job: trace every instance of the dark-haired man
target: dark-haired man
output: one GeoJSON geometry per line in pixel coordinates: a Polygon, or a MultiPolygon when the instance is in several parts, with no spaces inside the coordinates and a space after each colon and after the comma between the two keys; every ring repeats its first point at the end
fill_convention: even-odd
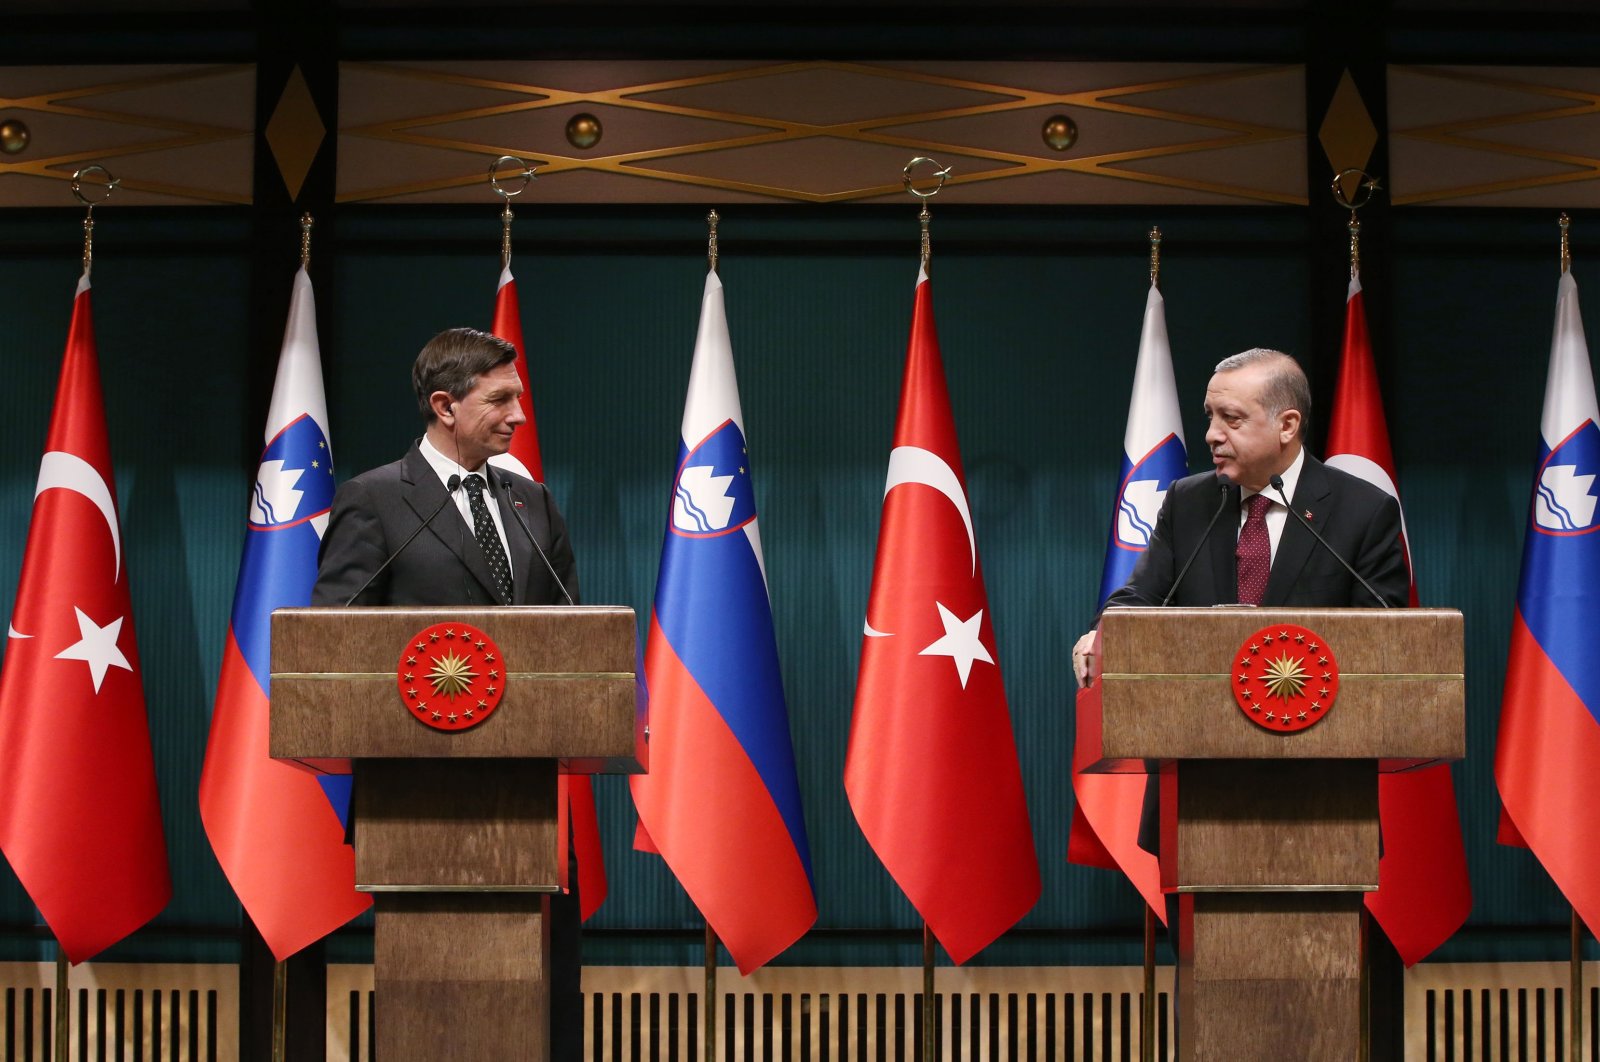
{"type": "MultiPolygon", "coordinates": [[[[488,464],[489,458],[506,453],[514,432],[526,419],[518,402],[523,389],[515,368],[516,349],[501,338],[465,327],[442,332],[425,345],[413,365],[412,382],[426,430],[401,459],[354,477],[337,489],[319,555],[319,571],[312,597],[313,605],[545,605],[577,600],[578,588],[573,551],[560,512],[545,485],[488,464]],[[517,519],[519,513],[551,564],[539,559],[517,519]],[[428,526],[406,543],[426,520],[428,526]]],[[[572,892],[550,901],[552,969],[550,1002],[551,1058],[560,1062],[576,1061],[581,1053],[580,939],[576,867],[568,866],[572,892]]]]}

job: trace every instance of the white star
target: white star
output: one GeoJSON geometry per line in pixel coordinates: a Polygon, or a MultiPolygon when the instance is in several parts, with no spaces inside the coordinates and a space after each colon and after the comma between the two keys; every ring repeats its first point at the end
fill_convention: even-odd
{"type": "Polygon", "coordinates": [[[979,635],[983,611],[979,610],[970,618],[964,621],[959,619],[941,603],[936,603],[945,631],[945,635],[920,651],[919,655],[944,655],[952,658],[957,668],[962,688],[965,688],[974,660],[980,660],[993,664],[993,659],[981,641],[979,635]]]}
{"type": "Polygon", "coordinates": [[[82,660],[88,664],[96,693],[99,692],[107,670],[113,665],[132,672],[133,668],[117,644],[124,617],[119,617],[104,627],[99,626],[80,609],[74,608],[81,634],[80,640],[57,654],[56,659],[82,660]]]}

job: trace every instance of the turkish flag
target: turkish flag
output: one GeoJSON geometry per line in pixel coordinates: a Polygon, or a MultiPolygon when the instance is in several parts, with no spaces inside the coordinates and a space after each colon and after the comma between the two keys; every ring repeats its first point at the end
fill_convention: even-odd
{"type": "MultiPolygon", "coordinates": [[[[1366,894],[1365,903],[1408,968],[1434,950],[1461,927],[1471,910],[1472,896],[1450,766],[1439,765],[1415,771],[1379,775],[1379,815],[1383,844],[1378,891],[1366,894]]],[[[1395,470],[1358,278],[1352,278],[1347,299],[1347,316],[1339,379],[1330,416],[1327,464],[1371,482],[1398,500],[1395,470]]],[[[1416,607],[1417,596],[1413,577],[1409,604],[1416,607]]],[[[1408,571],[1411,564],[1409,546],[1404,541],[1408,571]]]]}
{"type": "Polygon", "coordinates": [[[847,794],[859,826],[882,862],[954,961],[961,964],[996,939],[1031,909],[1042,891],[1038,865],[931,305],[930,284],[920,275],[887,482],[844,778],[847,794]]]}
{"type": "MultiPolygon", "coordinates": [[[[583,921],[591,917],[608,897],[608,885],[592,781],[589,775],[559,775],[558,784],[559,875],[562,885],[567,886],[568,862],[565,854],[570,830],[578,861],[580,914],[583,921]]],[[[513,344],[517,351],[515,367],[524,389],[520,401],[527,425],[514,433],[508,456],[515,459],[516,464],[498,459],[529,478],[543,483],[542,461],[532,401],[532,388],[524,344],[516,284],[508,264],[502,270],[493,311],[492,333],[513,344]]]]}
{"type": "Polygon", "coordinates": [[[131,609],[126,550],[119,527],[86,273],[78,285],[57,396],[37,483],[32,518],[0,685],[0,847],[72,964],[83,962],[131,933],[162,911],[172,891],[131,609]]]}

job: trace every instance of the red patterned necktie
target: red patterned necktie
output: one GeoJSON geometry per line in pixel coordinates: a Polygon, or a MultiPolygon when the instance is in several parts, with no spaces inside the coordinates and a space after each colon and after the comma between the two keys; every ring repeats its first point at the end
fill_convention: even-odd
{"type": "Polygon", "coordinates": [[[1238,603],[1258,605],[1262,602],[1270,573],[1271,557],[1270,537],[1265,522],[1265,514],[1271,503],[1271,498],[1259,493],[1248,499],[1248,514],[1239,535],[1236,550],[1238,603]]]}

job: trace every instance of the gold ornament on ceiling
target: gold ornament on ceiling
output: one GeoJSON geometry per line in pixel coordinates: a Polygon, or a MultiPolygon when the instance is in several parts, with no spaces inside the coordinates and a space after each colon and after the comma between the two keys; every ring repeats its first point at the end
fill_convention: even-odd
{"type": "Polygon", "coordinates": [[[1360,177],[1354,176],[1367,166],[1378,141],[1378,131],[1350,72],[1345,69],[1318,130],[1318,140],[1333,170],[1341,175],[1352,174],[1341,178],[1341,191],[1347,199],[1357,194],[1360,177]]]}
{"type": "Polygon", "coordinates": [[[326,126],[322,121],[309,87],[298,65],[292,70],[265,129],[265,138],[292,200],[297,199],[319,148],[326,137],[326,126]]]}
{"type": "Polygon", "coordinates": [[[31,137],[30,129],[21,119],[8,118],[0,122],[0,152],[10,155],[20,154],[27,146],[31,137]]]}
{"type": "Polygon", "coordinates": [[[1077,142],[1078,130],[1075,122],[1066,114],[1053,114],[1045,121],[1041,135],[1046,145],[1053,151],[1067,151],[1077,142]]]}

